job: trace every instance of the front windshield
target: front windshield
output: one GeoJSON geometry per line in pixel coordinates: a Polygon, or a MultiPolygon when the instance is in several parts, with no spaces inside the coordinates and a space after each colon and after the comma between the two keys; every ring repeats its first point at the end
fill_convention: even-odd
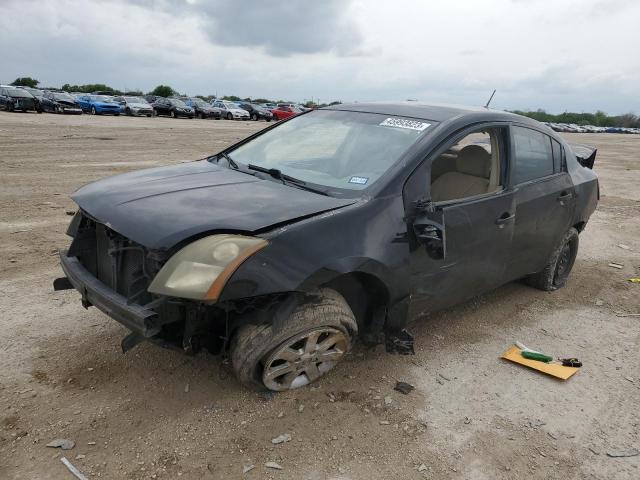
{"type": "Polygon", "coordinates": [[[144,99],[140,97],[125,96],[124,98],[127,103],[134,103],[147,104],[148,102],[144,99]]]}
{"type": "Polygon", "coordinates": [[[75,100],[72,96],[66,93],[53,93],[53,97],[56,99],[54,100],[70,101],[74,102],[75,100]]]}
{"type": "Polygon", "coordinates": [[[344,189],[360,190],[368,187],[377,181],[418,138],[430,126],[427,122],[377,114],[322,110],[318,110],[294,118],[227,153],[235,162],[280,170],[284,174],[311,183],[344,189]]]}
{"type": "Polygon", "coordinates": [[[22,98],[31,98],[32,96],[30,93],[24,90],[15,88],[8,88],[7,91],[8,95],[15,98],[19,97],[22,98]]]}
{"type": "Polygon", "coordinates": [[[113,98],[108,96],[100,95],[94,95],[89,97],[94,101],[101,102],[111,103],[113,102],[113,98]]]}
{"type": "Polygon", "coordinates": [[[29,88],[23,87],[23,89],[34,95],[42,96],[44,92],[41,90],[33,88],[29,88]]]}
{"type": "Polygon", "coordinates": [[[194,105],[203,106],[208,106],[210,105],[203,100],[199,98],[192,98],[191,101],[194,105]]]}
{"type": "Polygon", "coordinates": [[[235,103],[227,102],[222,102],[225,107],[229,109],[238,109],[239,107],[235,103]]]}
{"type": "Polygon", "coordinates": [[[187,107],[187,106],[183,101],[176,99],[169,99],[170,103],[175,106],[180,107],[187,107]]]}

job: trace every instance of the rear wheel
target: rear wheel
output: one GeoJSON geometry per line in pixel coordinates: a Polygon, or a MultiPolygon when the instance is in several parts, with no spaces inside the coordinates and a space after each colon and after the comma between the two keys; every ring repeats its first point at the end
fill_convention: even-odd
{"type": "Polygon", "coordinates": [[[565,235],[559,246],[552,254],[547,264],[543,270],[526,278],[526,281],[529,285],[544,291],[554,291],[564,286],[567,280],[575,261],[577,255],[579,243],[579,234],[575,228],[570,228],[565,235]]]}
{"type": "Polygon", "coordinates": [[[229,120],[233,120],[233,115],[230,113],[228,113],[226,117],[229,120]]]}
{"type": "Polygon", "coordinates": [[[254,121],[258,121],[259,120],[258,115],[254,113],[254,114],[251,115],[251,119],[254,121]]]}
{"type": "Polygon", "coordinates": [[[177,119],[177,115],[175,111],[173,110],[171,110],[170,115],[171,117],[175,119],[176,117],[177,119]]]}
{"type": "Polygon", "coordinates": [[[97,111],[95,107],[93,106],[92,106],[90,111],[91,115],[97,115],[97,111]]]}
{"type": "Polygon", "coordinates": [[[231,359],[234,370],[240,382],[249,387],[260,390],[284,391],[304,386],[318,379],[336,366],[350,350],[353,339],[357,333],[357,325],[354,315],[346,301],[338,292],[328,289],[319,289],[294,311],[283,327],[275,330],[270,324],[256,325],[245,325],[239,328],[232,340],[231,349],[231,359]]]}
{"type": "Polygon", "coordinates": [[[132,114],[132,113],[129,107],[128,106],[125,110],[125,114],[128,116],[131,116],[132,114]]]}

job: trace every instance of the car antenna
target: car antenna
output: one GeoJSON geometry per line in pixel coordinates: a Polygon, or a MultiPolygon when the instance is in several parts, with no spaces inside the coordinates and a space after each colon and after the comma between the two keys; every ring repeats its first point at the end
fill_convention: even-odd
{"type": "Polygon", "coordinates": [[[493,98],[496,92],[496,89],[494,89],[491,95],[484,108],[489,108],[489,105],[493,98]]]}

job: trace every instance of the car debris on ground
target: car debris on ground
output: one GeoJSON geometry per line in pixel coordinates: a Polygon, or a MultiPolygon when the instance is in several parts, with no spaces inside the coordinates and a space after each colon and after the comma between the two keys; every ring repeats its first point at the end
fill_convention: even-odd
{"type": "Polygon", "coordinates": [[[70,450],[74,448],[75,444],[76,443],[72,440],[62,438],[58,438],[51,441],[46,445],[47,447],[56,448],[60,448],[63,450],[70,450]]]}
{"type": "Polygon", "coordinates": [[[283,434],[278,436],[272,439],[271,441],[274,445],[284,443],[291,441],[292,438],[290,434],[286,433],[283,434]]]}
{"type": "Polygon", "coordinates": [[[397,381],[396,386],[395,384],[394,390],[406,395],[408,394],[416,388],[412,385],[406,382],[401,381],[397,381]]]}
{"type": "Polygon", "coordinates": [[[61,457],[61,461],[67,468],[77,479],[82,480],[88,480],[88,478],[82,473],[67,459],[65,457],[61,457]]]}

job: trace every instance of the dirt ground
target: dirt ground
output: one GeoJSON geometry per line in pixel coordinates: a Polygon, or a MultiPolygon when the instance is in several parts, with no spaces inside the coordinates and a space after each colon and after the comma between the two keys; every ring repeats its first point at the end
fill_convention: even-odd
{"type": "Polygon", "coordinates": [[[112,479],[326,479],[640,479],[640,456],[615,458],[607,454],[640,448],[640,286],[626,280],[640,273],[640,136],[575,134],[570,139],[599,146],[595,170],[600,175],[602,200],[581,238],[580,252],[567,287],[551,294],[514,283],[462,305],[416,321],[411,328],[416,337],[415,357],[390,356],[378,349],[357,348],[347,361],[314,387],[272,396],[261,396],[243,389],[220,360],[204,353],[192,358],[143,343],[124,356],[118,347],[127,330],[95,309],[83,310],[76,291],[54,292],[50,282],[61,274],[55,252],[69,245],[64,233],[74,207],[68,196],[79,186],[106,175],[199,158],[263,127],[265,123],[0,113],[0,465],[1,479],[72,479],[60,460],[63,455],[88,476],[112,479]],[[498,358],[515,340],[557,355],[580,357],[585,367],[564,383],[498,358]],[[67,451],[45,447],[54,438],[72,439],[76,447],[67,451]],[[397,379],[416,386],[408,396],[392,391],[397,379]],[[287,432],[292,441],[274,446],[270,439],[287,432]],[[277,462],[283,470],[265,468],[265,462],[277,462]],[[623,265],[622,270],[608,266],[611,261],[623,265]]]}

